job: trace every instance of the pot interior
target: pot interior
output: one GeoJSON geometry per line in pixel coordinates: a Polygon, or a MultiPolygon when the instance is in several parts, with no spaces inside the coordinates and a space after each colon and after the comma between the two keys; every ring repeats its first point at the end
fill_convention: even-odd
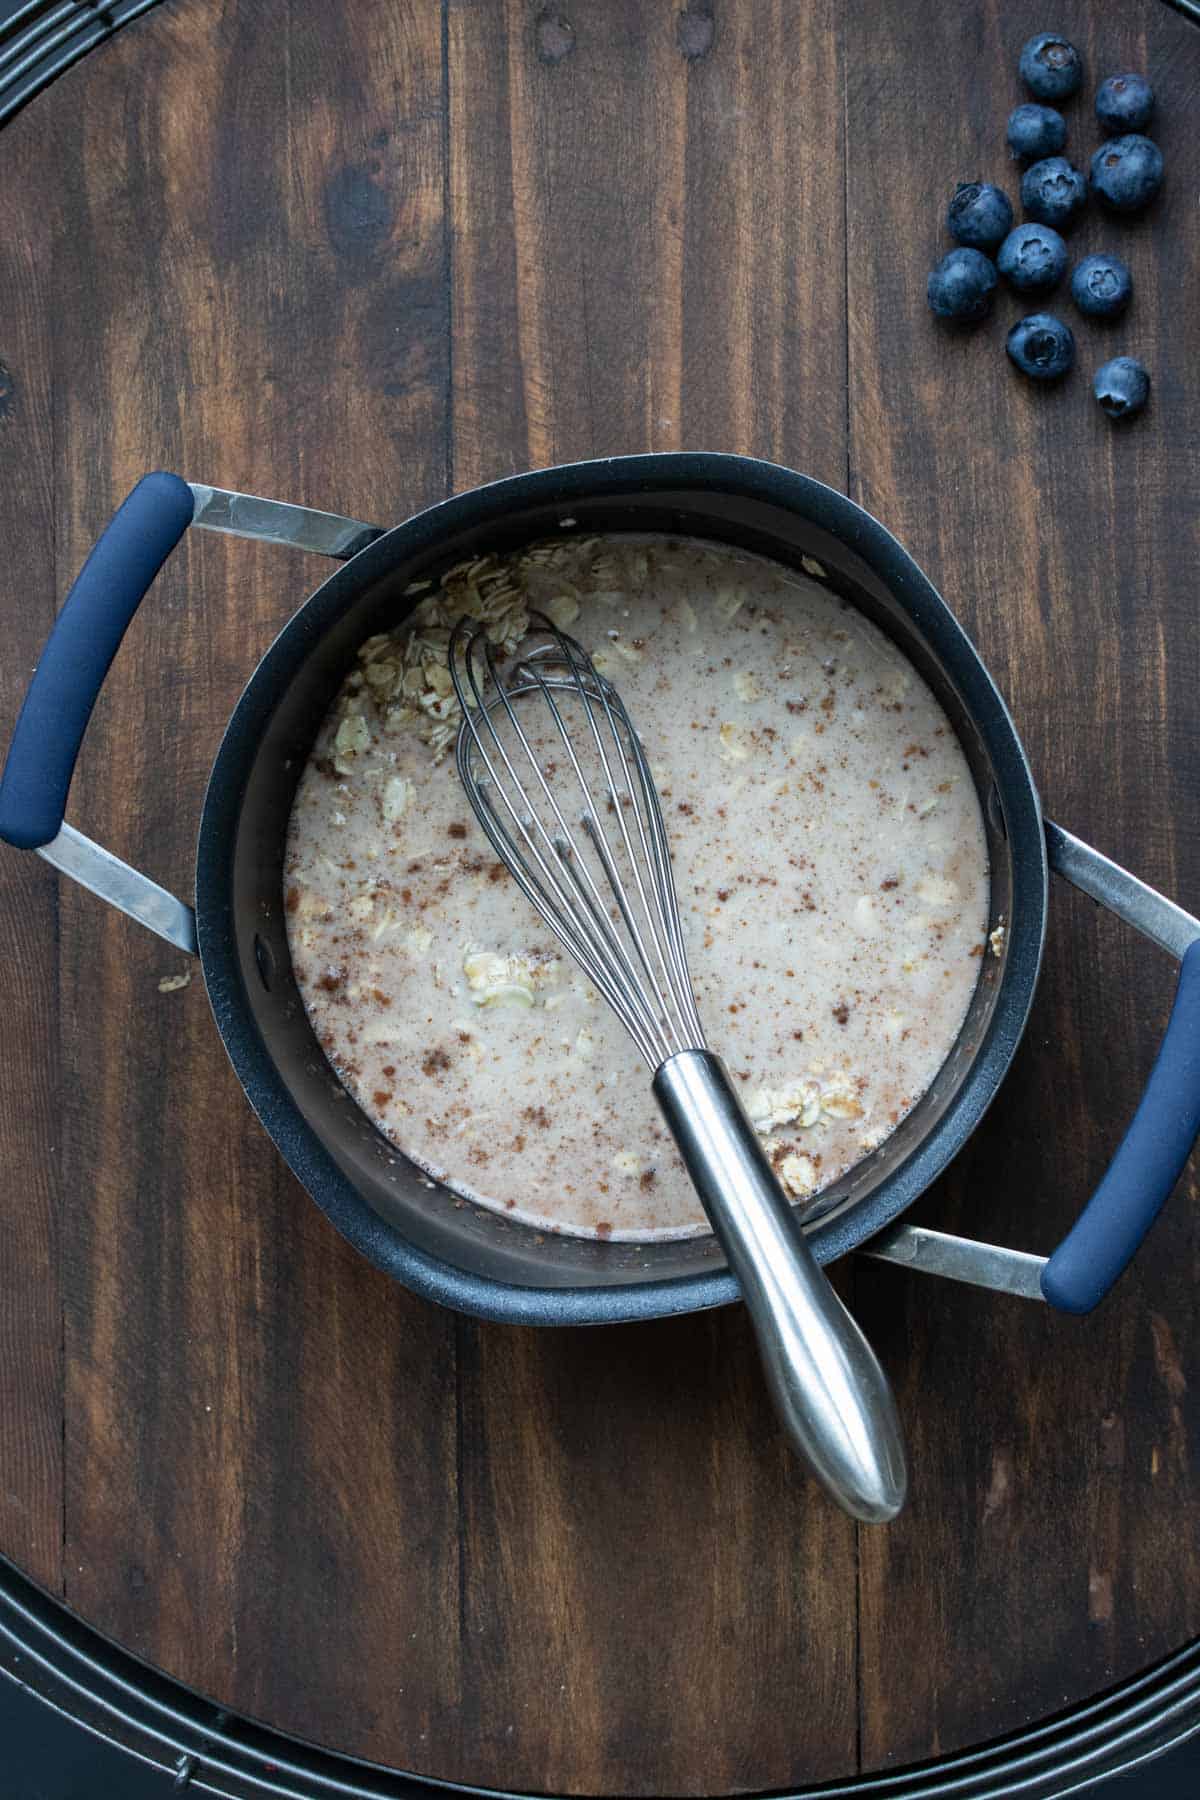
{"type": "Polygon", "coordinates": [[[787,472],[723,457],[637,459],[642,471],[670,463],[708,470],[708,481],[637,480],[630,464],[598,464],[518,479],[444,505],[393,531],[332,576],[286,627],[249,685],[219,755],[202,828],[198,897],[205,970],[219,1025],[252,1100],[295,1171],[342,1229],[351,1198],[371,1209],[371,1230],[347,1233],[387,1267],[391,1239],[476,1283],[581,1290],[679,1282],[724,1268],[713,1237],[635,1245],[543,1233],[471,1203],[433,1181],[383,1136],[345,1091],[315,1039],[292,974],[282,904],[282,867],[290,807],[317,729],[365,637],[404,618],[404,588],[483,551],[512,549],[547,535],[633,531],[706,538],[752,551],[799,569],[802,556],[817,558],[833,586],[896,642],[931,687],[958,734],[974,776],[986,825],[991,875],[990,928],[1006,925],[1005,956],[986,955],[962,1033],[930,1088],[890,1137],[805,1209],[817,1254],[826,1261],[879,1229],[937,1176],[977,1122],[1009,1064],[1033,994],[1044,922],[1046,874],[1037,799],[1013,728],[983,666],[947,610],[894,541],[842,498],[787,472]],[[713,481],[713,465],[767,471],[758,494],[713,481]],[[264,1057],[284,1090],[266,1096],[247,1071],[264,1057]]]}

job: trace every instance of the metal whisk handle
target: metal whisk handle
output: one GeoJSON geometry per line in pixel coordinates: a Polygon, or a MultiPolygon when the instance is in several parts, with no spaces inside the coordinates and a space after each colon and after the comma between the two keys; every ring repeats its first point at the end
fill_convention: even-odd
{"type": "Polygon", "coordinates": [[[779,1417],[794,1444],[841,1506],[854,1518],[873,1523],[894,1519],[904,1503],[907,1485],[906,1459],[900,1424],[888,1381],[870,1346],[823,1273],[720,1060],[706,1051],[686,1050],[658,1067],[653,1082],[655,1096],[740,1287],[754,1324],[769,1385],[779,1417]]]}

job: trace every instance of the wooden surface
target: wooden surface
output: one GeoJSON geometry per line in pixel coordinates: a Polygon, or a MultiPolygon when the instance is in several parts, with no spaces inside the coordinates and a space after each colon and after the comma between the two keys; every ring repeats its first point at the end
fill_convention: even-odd
{"type": "MultiPolygon", "coordinates": [[[[471,483],[557,459],[679,446],[756,453],[845,487],[902,537],[968,625],[1010,699],[1052,814],[1196,909],[1200,902],[1197,354],[1200,33],[1160,1],[1057,0],[1053,22],[1082,46],[1090,74],[1144,67],[1160,94],[1168,186],[1151,219],[1117,226],[1089,216],[1072,248],[1118,247],[1135,269],[1134,311],[1116,331],[1079,326],[1080,370],[1054,393],[1023,386],[1002,355],[1011,296],[988,328],[961,338],[934,328],[923,295],[956,179],[1014,179],[1002,145],[1018,45],[1046,22],[1040,0],[930,6],[922,0],[518,4],[518,0],[167,0],[20,114],[0,141],[0,520],[5,730],[57,603],[114,504],[148,466],[388,521],[471,483]],[[1090,371],[1118,348],[1144,354],[1156,382],[1149,416],[1115,433],[1089,399],[1090,371]]],[[[1101,1689],[1200,1632],[1197,1225],[1191,1176],[1118,1296],[1089,1322],[858,1263],[840,1277],[896,1380],[913,1452],[913,1503],[897,1525],[856,1534],[810,1487],[778,1443],[739,1313],[623,1330],[544,1335],[457,1320],[393,1288],[345,1246],[275,1159],[229,1071],[199,983],[161,995],[181,959],[27,856],[0,855],[0,1010],[0,1550],[120,1642],[232,1706],[345,1751],[466,1782],[591,1793],[696,1793],[805,1784],[973,1744],[1101,1689]]],[[[1102,1169],[1152,1058],[1173,985],[1165,959],[1060,891],[1031,1033],[993,1112],[919,1218],[1033,1249],[1049,1249],[1102,1169]]],[[[75,822],[185,892],[203,787],[224,719],[257,657],[327,565],[199,533],[178,552],[131,632],[96,714],[71,796],[75,822]]],[[[1082,162],[1094,141],[1085,99],[1070,109],[1071,149],[1082,162]]]]}

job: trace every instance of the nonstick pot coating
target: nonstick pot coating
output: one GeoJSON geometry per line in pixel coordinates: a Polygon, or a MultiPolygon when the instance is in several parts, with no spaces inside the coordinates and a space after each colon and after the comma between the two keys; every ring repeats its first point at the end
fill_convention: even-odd
{"type": "Polygon", "coordinates": [[[433,1182],[382,1136],[343,1089],[314,1038],[291,971],[282,904],[282,868],[289,811],[317,728],[365,636],[403,620],[409,582],[433,577],[474,553],[508,550],[547,535],[635,531],[713,538],[799,568],[802,555],[819,560],[831,584],[895,640],[933,689],[961,738],[983,805],[991,867],[991,926],[1006,923],[1004,958],[987,958],[960,1038],[930,1089],[890,1138],[816,1201],[811,1211],[813,1247],[823,1262],[852,1249],[896,1216],[940,1173],[977,1123],[1008,1067],[1028,1014],[1040,962],[1047,882],[1040,809],[1028,765],[1003,703],[961,628],[907,554],[875,521],[833,490],[775,466],[732,457],[668,455],[580,464],[515,478],[447,501],[388,533],[332,575],[287,625],[247,685],[217,755],[202,817],[197,866],[197,914],[203,966],[218,1026],[251,1102],[289,1164],[336,1226],[378,1265],[425,1295],[476,1314],[535,1323],[583,1323],[652,1316],[726,1303],[737,1293],[713,1238],[650,1244],[603,1243],[541,1232],[469,1203],[433,1182]]]}

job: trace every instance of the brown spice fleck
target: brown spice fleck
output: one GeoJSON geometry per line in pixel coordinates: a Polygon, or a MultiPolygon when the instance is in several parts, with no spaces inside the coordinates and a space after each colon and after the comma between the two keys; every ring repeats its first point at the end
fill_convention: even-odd
{"type": "Polygon", "coordinates": [[[445,1048],[437,1047],[429,1052],[422,1064],[422,1072],[428,1077],[433,1077],[436,1073],[447,1071],[451,1066],[451,1059],[445,1048]]]}
{"type": "Polygon", "coordinates": [[[524,1135],[519,1133],[514,1138],[512,1145],[512,1149],[516,1154],[520,1154],[525,1150],[526,1144],[526,1139],[524,1135]]]}
{"type": "Polygon", "coordinates": [[[465,824],[456,820],[448,826],[448,834],[451,838],[458,839],[465,839],[467,834],[467,828],[465,824]]]}
{"type": "Polygon", "coordinates": [[[900,885],[899,878],[889,878],[880,883],[881,891],[889,891],[895,889],[900,885]]]}
{"type": "Polygon", "coordinates": [[[639,1179],[639,1186],[644,1191],[648,1191],[654,1184],[656,1177],[654,1169],[646,1169],[641,1172],[639,1179]]]}
{"type": "Polygon", "coordinates": [[[287,913],[293,913],[298,909],[300,898],[300,893],[298,887],[292,886],[287,889],[285,904],[287,913]]]}
{"type": "Polygon", "coordinates": [[[850,1011],[849,1007],[844,1001],[836,1007],[832,1009],[832,1014],[836,1022],[843,1027],[847,1025],[850,1011]]]}
{"type": "Polygon", "coordinates": [[[379,1090],[374,1092],[372,1097],[374,1103],[377,1107],[384,1108],[391,1102],[392,1096],[391,1092],[384,1090],[379,1090]]]}
{"type": "Polygon", "coordinates": [[[389,1078],[394,1077],[396,1071],[394,1065],[389,1064],[384,1066],[382,1070],[383,1075],[389,1078]]]}
{"type": "Polygon", "coordinates": [[[598,1221],[596,1227],[596,1233],[599,1238],[604,1239],[611,1237],[613,1227],[610,1221],[598,1221]]]}
{"type": "Polygon", "coordinates": [[[550,1119],[543,1105],[523,1108],[522,1117],[526,1123],[537,1126],[542,1129],[547,1129],[550,1124],[550,1119]]]}

